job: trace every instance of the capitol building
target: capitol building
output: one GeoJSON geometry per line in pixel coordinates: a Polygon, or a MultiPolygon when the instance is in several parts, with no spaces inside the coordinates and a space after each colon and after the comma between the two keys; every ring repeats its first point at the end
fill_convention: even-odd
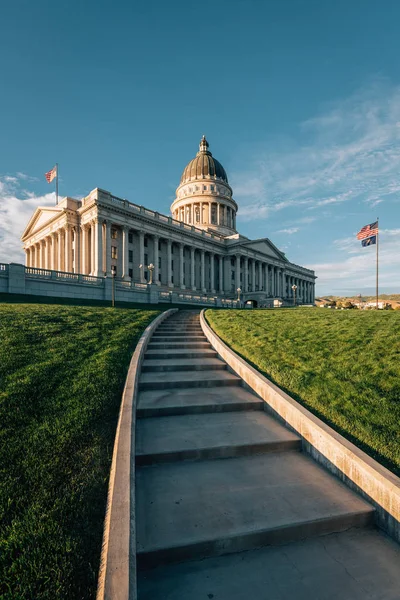
{"type": "Polygon", "coordinates": [[[285,255],[267,238],[251,240],[237,232],[236,221],[238,208],[224,168],[211,154],[207,140],[202,136],[198,153],[185,167],[171,207],[171,216],[164,215],[142,206],[114,196],[110,192],[97,188],[81,200],[65,197],[55,207],[37,207],[22,236],[26,258],[26,266],[74,274],[78,273],[99,278],[115,276],[117,281],[156,285],[163,291],[177,290],[181,293],[198,293],[225,298],[236,298],[238,288],[243,301],[251,300],[255,306],[270,306],[278,300],[284,303],[293,302],[293,293],[299,303],[314,303],[315,271],[290,263],[285,255]]]}

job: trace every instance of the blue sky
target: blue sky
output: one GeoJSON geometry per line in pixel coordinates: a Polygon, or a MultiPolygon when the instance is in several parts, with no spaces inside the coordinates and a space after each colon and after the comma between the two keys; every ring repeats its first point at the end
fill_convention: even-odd
{"type": "Polygon", "coordinates": [[[269,237],[294,262],[317,270],[317,294],[371,293],[374,288],[374,247],[362,249],[354,236],[360,227],[380,217],[381,231],[381,290],[400,293],[400,87],[399,38],[400,4],[397,0],[361,0],[325,2],[318,0],[279,0],[149,1],[145,3],[118,1],[53,2],[17,0],[2,5],[0,32],[0,262],[23,261],[19,237],[36,206],[54,203],[53,190],[42,176],[57,161],[60,165],[60,194],[81,197],[96,187],[167,214],[183,169],[196,152],[201,135],[206,133],[212,153],[225,167],[239,207],[238,229],[250,238],[269,237]]]}

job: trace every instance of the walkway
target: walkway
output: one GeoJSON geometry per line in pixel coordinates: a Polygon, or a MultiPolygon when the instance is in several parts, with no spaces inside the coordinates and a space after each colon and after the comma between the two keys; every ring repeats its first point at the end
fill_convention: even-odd
{"type": "Polygon", "coordinates": [[[203,335],[197,312],[180,311],[161,324],[150,341],[142,368],[138,409],[136,458],[138,600],[305,600],[372,600],[400,600],[400,547],[373,527],[373,508],[301,452],[300,439],[263,411],[263,401],[245,389],[240,378],[230,372],[203,335]]]}

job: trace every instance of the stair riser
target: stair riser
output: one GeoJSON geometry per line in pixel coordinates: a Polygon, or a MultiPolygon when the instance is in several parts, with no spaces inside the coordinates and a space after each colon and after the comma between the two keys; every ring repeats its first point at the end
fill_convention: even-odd
{"type": "Polygon", "coordinates": [[[321,536],[344,531],[353,527],[364,527],[372,524],[374,511],[371,511],[301,523],[280,528],[242,534],[228,538],[224,538],[179,546],[172,548],[166,548],[145,552],[137,552],[137,566],[141,570],[165,564],[228,554],[245,551],[272,545],[279,545],[311,537],[321,536]]]}
{"type": "Polygon", "coordinates": [[[162,407],[142,409],[140,407],[137,411],[137,418],[141,418],[167,416],[174,416],[192,414],[216,413],[227,412],[263,410],[264,402],[255,402],[253,403],[246,402],[242,403],[233,403],[210,405],[190,405],[184,406],[162,407]]]}
{"type": "Polygon", "coordinates": [[[282,442],[240,445],[221,447],[198,449],[193,449],[182,451],[169,452],[145,455],[136,455],[136,465],[143,466],[186,460],[194,461],[203,460],[232,458],[244,456],[251,456],[259,454],[264,454],[272,452],[280,452],[297,450],[301,451],[301,439],[294,441],[286,441],[282,442]]]}
{"type": "Polygon", "coordinates": [[[145,382],[139,383],[139,390],[156,390],[160,389],[183,388],[197,388],[220,387],[240,386],[241,381],[239,378],[230,380],[223,379],[219,380],[212,379],[212,380],[203,379],[199,380],[174,381],[158,382],[145,382]]]}
{"type": "Polygon", "coordinates": [[[189,334],[188,335],[176,336],[161,336],[153,335],[151,339],[155,342],[171,342],[175,341],[178,342],[186,340],[195,342],[199,342],[204,341],[206,340],[205,336],[193,336],[189,334]]]}
{"type": "Polygon", "coordinates": [[[176,363],[171,361],[172,365],[159,365],[155,366],[151,365],[142,365],[141,372],[173,372],[190,371],[223,370],[227,369],[226,363],[224,363],[213,365],[202,364],[194,365],[188,365],[176,363]]]}
{"type": "Polygon", "coordinates": [[[180,342],[172,343],[154,343],[150,342],[147,348],[150,350],[173,349],[190,349],[188,350],[197,349],[204,349],[211,348],[210,344],[205,342],[203,343],[198,342],[188,343],[178,343],[180,342]]]}
{"type": "Polygon", "coordinates": [[[213,351],[200,351],[194,352],[188,351],[184,353],[165,352],[155,353],[145,353],[145,359],[179,359],[186,360],[184,359],[203,358],[217,358],[217,352],[213,351]]]}

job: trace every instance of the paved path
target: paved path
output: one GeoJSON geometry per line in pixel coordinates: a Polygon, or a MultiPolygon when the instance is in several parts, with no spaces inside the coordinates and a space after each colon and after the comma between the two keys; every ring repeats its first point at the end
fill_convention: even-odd
{"type": "Polygon", "coordinates": [[[291,598],[313,600],[400,600],[400,547],[373,528],[373,508],[301,452],[300,439],[263,411],[263,402],[243,387],[241,379],[230,372],[203,335],[197,312],[180,311],[161,324],[150,341],[142,367],[138,408],[136,460],[138,600],[285,600],[291,598]]]}

